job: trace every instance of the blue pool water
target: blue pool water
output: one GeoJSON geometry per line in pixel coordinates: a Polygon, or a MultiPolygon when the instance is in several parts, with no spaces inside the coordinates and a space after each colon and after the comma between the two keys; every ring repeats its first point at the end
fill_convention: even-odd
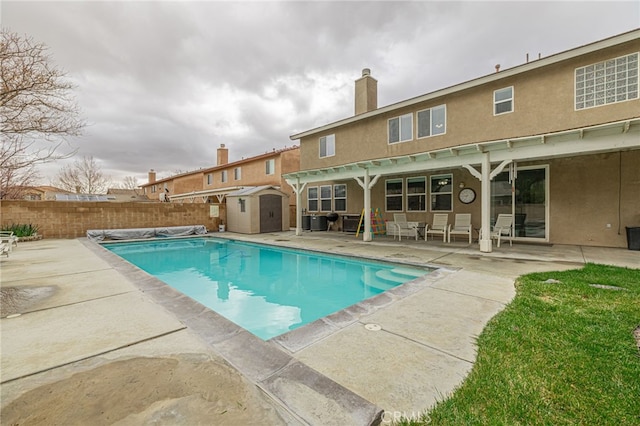
{"type": "Polygon", "coordinates": [[[279,248],[267,245],[212,238],[195,238],[156,241],[103,244],[106,248],[183,293],[265,340],[292,330],[378,294],[388,289],[426,274],[429,270],[305,251],[279,248]]]}

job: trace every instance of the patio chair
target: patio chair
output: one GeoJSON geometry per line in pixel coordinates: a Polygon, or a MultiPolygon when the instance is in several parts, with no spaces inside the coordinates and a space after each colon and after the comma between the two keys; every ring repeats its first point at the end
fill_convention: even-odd
{"type": "MultiPolygon", "coordinates": [[[[402,235],[409,237],[415,237],[416,241],[418,240],[418,230],[417,226],[409,224],[406,218],[406,214],[394,214],[394,224],[396,228],[396,233],[400,242],[402,235]]],[[[395,240],[395,234],[394,237],[395,240]]]]}
{"type": "Polygon", "coordinates": [[[443,235],[443,242],[447,242],[448,232],[451,226],[448,223],[448,214],[433,214],[433,224],[430,226],[427,224],[425,228],[425,241],[427,241],[429,234],[436,235],[443,235]]]}
{"type": "Polygon", "coordinates": [[[451,242],[451,235],[468,235],[469,244],[473,243],[472,242],[472,233],[471,214],[465,213],[467,214],[455,214],[455,221],[453,227],[449,231],[448,242],[451,242]]]}
{"type": "Polygon", "coordinates": [[[493,239],[497,239],[497,247],[500,247],[501,242],[501,238],[504,236],[509,237],[510,246],[512,246],[513,228],[513,214],[499,214],[491,232],[490,237],[493,239]]]}
{"type": "Polygon", "coordinates": [[[0,243],[0,255],[6,255],[7,257],[9,256],[10,248],[10,244],[4,243],[0,243]]]}
{"type": "Polygon", "coordinates": [[[11,231],[0,231],[0,243],[5,243],[7,246],[8,251],[12,251],[14,245],[17,246],[18,237],[11,231]]]}

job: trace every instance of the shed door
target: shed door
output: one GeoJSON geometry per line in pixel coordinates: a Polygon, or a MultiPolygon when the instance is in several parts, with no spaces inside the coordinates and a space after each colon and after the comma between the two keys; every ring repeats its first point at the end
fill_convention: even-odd
{"type": "Polygon", "coordinates": [[[260,204],[260,233],[273,232],[278,232],[282,231],[282,201],[281,196],[270,194],[267,194],[259,196],[260,204]]]}

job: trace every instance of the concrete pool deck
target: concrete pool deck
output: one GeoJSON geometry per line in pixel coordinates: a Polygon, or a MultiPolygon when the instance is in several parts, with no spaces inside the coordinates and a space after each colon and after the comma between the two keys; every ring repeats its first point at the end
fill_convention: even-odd
{"type": "Polygon", "coordinates": [[[43,411],[50,410],[48,419],[60,418],[73,423],[62,411],[83,411],[85,417],[74,422],[136,424],[159,419],[172,424],[368,424],[419,413],[450,394],[469,373],[475,359],[475,339],[489,320],[514,298],[514,279],[525,273],[577,268],[588,262],[640,268],[640,251],[573,246],[503,245],[487,255],[477,251],[477,244],[426,242],[378,237],[366,244],[352,234],[315,232],[296,237],[293,232],[255,235],[209,234],[217,236],[440,268],[432,274],[267,342],[254,336],[87,240],[46,240],[24,243],[0,261],[3,297],[8,289],[13,290],[11,309],[3,304],[1,331],[1,387],[3,424],[13,418],[34,420],[43,411]],[[134,400],[116,404],[124,393],[134,400]]]}

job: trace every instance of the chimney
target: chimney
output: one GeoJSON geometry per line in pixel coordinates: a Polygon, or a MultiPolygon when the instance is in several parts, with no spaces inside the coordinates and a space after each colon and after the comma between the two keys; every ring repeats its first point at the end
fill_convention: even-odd
{"type": "Polygon", "coordinates": [[[228,162],[228,150],[225,146],[225,144],[220,144],[220,146],[217,150],[217,164],[218,166],[227,164],[228,162]]]}
{"type": "Polygon", "coordinates": [[[148,173],[148,182],[149,184],[157,182],[156,181],[156,173],[153,168],[148,173]]]}
{"type": "Polygon", "coordinates": [[[355,115],[361,114],[367,112],[377,109],[377,80],[370,76],[370,69],[366,68],[362,70],[362,77],[355,81],[355,115]]]}

